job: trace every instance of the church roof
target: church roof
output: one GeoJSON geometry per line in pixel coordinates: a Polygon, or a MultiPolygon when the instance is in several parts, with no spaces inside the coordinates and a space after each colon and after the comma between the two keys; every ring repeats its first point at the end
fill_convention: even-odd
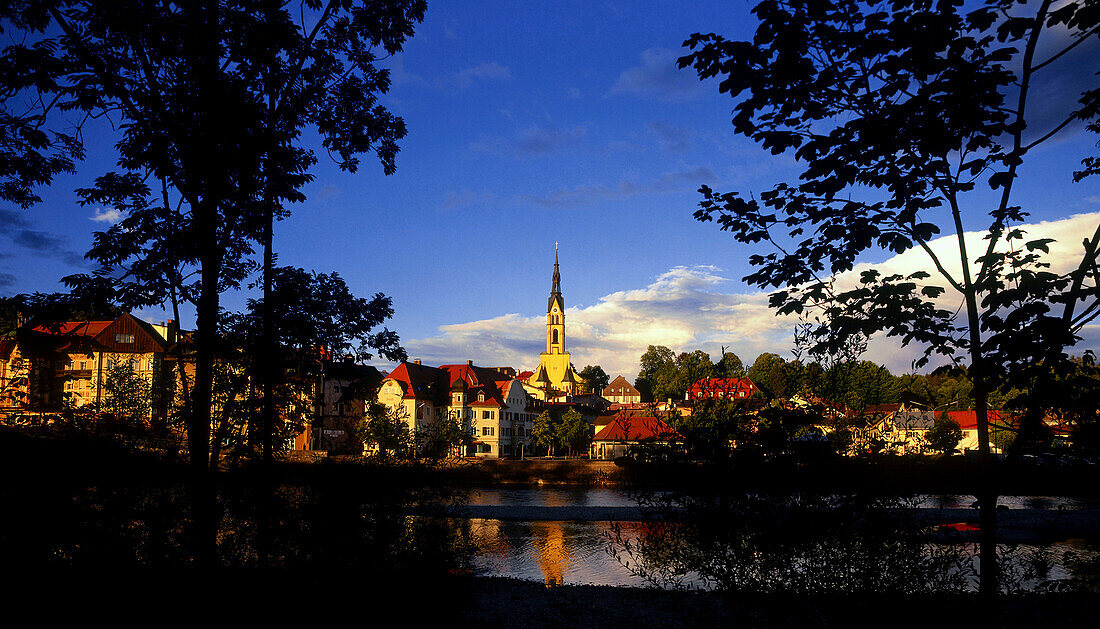
{"type": "Polygon", "coordinates": [[[544,383],[548,384],[550,381],[544,365],[540,364],[532,377],[529,381],[533,383],[544,383]]]}
{"type": "Polygon", "coordinates": [[[603,397],[618,396],[640,396],[640,392],[621,375],[620,375],[610,383],[602,392],[603,397]]]}

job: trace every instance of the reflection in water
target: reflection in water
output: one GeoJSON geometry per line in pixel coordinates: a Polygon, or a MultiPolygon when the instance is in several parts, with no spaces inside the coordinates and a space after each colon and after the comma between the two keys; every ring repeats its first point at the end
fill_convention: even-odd
{"type": "Polygon", "coordinates": [[[565,543],[565,534],[562,522],[552,521],[532,523],[532,533],[537,540],[538,558],[540,568],[543,572],[545,584],[549,587],[564,584],[564,575],[568,567],[571,554],[565,543]]]}
{"type": "MultiPolygon", "coordinates": [[[[738,526],[729,525],[730,505],[717,510],[718,520],[691,522],[696,528],[690,536],[680,535],[675,524],[635,523],[471,520],[467,523],[478,550],[472,562],[478,573],[541,582],[547,585],[580,584],[736,589],[759,587],[761,591],[790,589],[819,590],[966,591],[972,589],[977,571],[976,547],[969,543],[941,543],[891,521],[885,529],[870,527],[877,509],[860,508],[861,516],[845,511],[839,516],[829,508],[820,526],[807,528],[798,508],[763,499],[738,526]],[[719,555],[740,561],[740,566],[710,561],[719,555]],[[628,543],[634,555],[622,551],[628,543]]],[[[997,551],[1015,588],[1040,589],[1052,583],[1100,590],[1100,555],[1092,541],[1068,540],[1051,544],[1001,545],[997,551]]],[[[494,489],[473,492],[471,504],[555,506],[630,506],[637,504],[625,492],[607,490],[543,489],[494,489]]],[[[1013,509],[1075,510],[1096,508],[1096,500],[1030,496],[1001,497],[1013,509]]],[[[920,495],[905,501],[905,506],[957,508],[969,506],[973,496],[920,495]]]]}

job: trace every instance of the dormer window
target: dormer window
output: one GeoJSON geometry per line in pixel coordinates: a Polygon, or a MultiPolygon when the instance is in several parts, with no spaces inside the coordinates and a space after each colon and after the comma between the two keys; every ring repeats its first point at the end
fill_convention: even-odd
{"type": "Polygon", "coordinates": [[[484,392],[480,392],[478,396],[478,401],[480,402],[484,402],[485,400],[485,396],[484,392]]]}

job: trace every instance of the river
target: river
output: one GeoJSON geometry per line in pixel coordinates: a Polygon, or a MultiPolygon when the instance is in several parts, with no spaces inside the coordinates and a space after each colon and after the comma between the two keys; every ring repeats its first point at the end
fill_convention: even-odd
{"type": "MultiPolygon", "coordinates": [[[[477,550],[473,566],[479,574],[508,577],[542,582],[548,585],[581,584],[624,586],[644,586],[650,583],[634,572],[620,544],[612,543],[617,525],[606,521],[573,521],[548,519],[525,521],[472,518],[468,522],[477,550]]],[[[546,488],[497,488],[473,490],[467,504],[476,507],[528,507],[547,508],[593,507],[636,508],[638,503],[627,492],[611,489],[546,488]]],[[[1067,550],[1082,556],[1096,556],[1100,539],[1099,534],[1086,539],[1058,539],[1047,543],[1006,545],[1002,549],[1014,570],[1031,572],[1036,576],[1028,582],[1033,587],[1041,580],[1064,580],[1069,574],[1062,560],[1067,550]]],[[[1100,509],[1100,500],[1041,496],[1002,496],[998,504],[1009,510],[1075,511],[1100,509]]],[[[909,504],[928,509],[969,509],[974,501],[972,496],[946,495],[919,495],[909,504]]],[[[624,522],[618,525],[623,539],[637,539],[640,524],[624,522]]],[[[698,586],[704,585],[689,577],[686,582],[698,586]]]]}

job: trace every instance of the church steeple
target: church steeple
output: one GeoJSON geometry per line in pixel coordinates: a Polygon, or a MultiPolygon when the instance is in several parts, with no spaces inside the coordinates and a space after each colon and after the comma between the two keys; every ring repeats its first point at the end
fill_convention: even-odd
{"type": "Polygon", "coordinates": [[[547,354],[561,354],[565,352],[565,313],[564,302],[561,292],[557,245],[555,249],[555,261],[551,294],[548,301],[547,320],[547,354]]]}
{"type": "Polygon", "coordinates": [[[555,257],[554,270],[552,280],[552,287],[548,303],[548,313],[552,310],[555,300],[559,306],[559,311],[564,311],[564,302],[561,293],[560,278],[557,243],[555,249],[555,257]]]}

